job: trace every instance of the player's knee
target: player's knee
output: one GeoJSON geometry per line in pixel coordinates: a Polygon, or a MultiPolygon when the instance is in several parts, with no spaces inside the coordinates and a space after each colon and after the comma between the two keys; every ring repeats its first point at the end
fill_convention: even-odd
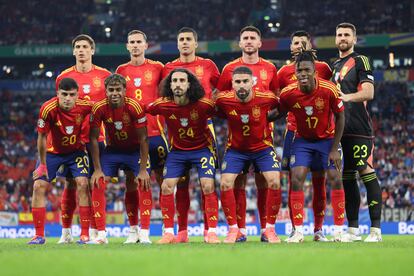
{"type": "Polygon", "coordinates": [[[209,181],[207,182],[202,182],[201,185],[202,189],[204,194],[209,194],[213,192],[214,190],[214,180],[213,182],[209,181]]]}
{"type": "Polygon", "coordinates": [[[230,181],[232,180],[226,177],[222,177],[221,179],[220,188],[222,191],[226,191],[232,189],[234,186],[234,181],[230,181]]]}
{"type": "Polygon", "coordinates": [[[337,190],[339,189],[343,189],[342,179],[341,175],[338,171],[334,170],[329,170],[327,174],[329,183],[331,184],[332,189],[337,190]]]}
{"type": "Polygon", "coordinates": [[[268,188],[273,190],[280,189],[280,179],[277,177],[272,177],[274,178],[270,178],[267,182],[268,186],[268,188]]]}
{"type": "Polygon", "coordinates": [[[164,181],[161,186],[161,193],[164,195],[168,195],[173,194],[174,190],[174,189],[173,185],[169,184],[169,183],[164,181]]]}
{"type": "Polygon", "coordinates": [[[42,180],[37,180],[34,182],[33,189],[33,194],[38,195],[44,195],[46,191],[47,182],[46,182],[42,180]]]}
{"type": "Polygon", "coordinates": [[[292,173],[291,178],[292,190],[295,191],[299,191],[303,190],[303,184],[304,180],[302,176],[301,175],[292,173]]]}

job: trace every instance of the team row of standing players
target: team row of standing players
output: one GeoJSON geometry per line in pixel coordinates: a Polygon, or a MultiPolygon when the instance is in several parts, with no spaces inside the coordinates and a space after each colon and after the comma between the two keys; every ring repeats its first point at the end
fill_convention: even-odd
{"type": "Polygon", "coordinates": [[[77,36],[72,43],[76,65],[64,71],[57,79],[57,97],[45,103],[40,110],[38,125],[39,136],[38,143],[40,162],[34,173],[35,180],[32,210],[37,235],[28,243],[44,244],[45,187],[50,179],[60,175],[68,178],[62,198],[62,236],[59,243],[73,242],[70,229],[76,204],[76,189],[78,194],[81,231],[80,243],[107,243],[105,228],[105,184],[110,176],[117,176],[120,167],[126,171],[126,188],[125,205],[131,229],[126,243],[149,242],[149,228],[152,200],[147,169],[155,170],[158,182],[162,184],[160,201],[164,224],[164,234],[159,243],[188,242],[187,219],[189,207],[188,176],[189,164],[197,165],[202,191],[202,206],[204,210],[206,242],[217,243],[218,200],[214,188],[214,175],[217,161],[214,152],[214,132],[208,122],[211,116],[218,115],[229,120],[229,137],[226,154],[222,163],[221,196],[222,205],[230,227],[226,242],[246,241],[245,223],[246,197],[244,189],[246,165],[254,164],[258,194],[258,206],[262,231],[261,241],[280,242],[275,232],[274,225],[281,201],[279,174],[280,169],[273,147],[271,126],[266,121],[266,114],[274,108],[270,115],[274,120],[290,110],[282,160],[282,171],[290,170],[289,207],[294,230],[287,241],[303,242],[303,183],[308,170],[313,171],[315,231],[314,241],[328,241],[321,231],[326,203],[326,171],[332,186],[331,196],[335,226],[334,241],[361,241],[358,227],[359,190],[356,180],[358,171],[367,188],[372,226],[368,241],[381,241],[379,184],[372,166],[372,129],[364,102],[373,98],[373,80],[367,57],[355,54],[356,31],[352,23],[339,24],[336,30],[336,42],[340,57],[334,65],[334,74],[326,63],[315,61],[309,34],[303,31],[295,32],[291,38],[292,63],[283,67],[278,71],[272,63],[260,58],[261,34],[257,28],[250,26],[241,29],[239,45],[242,50],[242,57],[225,65],[221,75],[213,61],[196,56],[197,34],[192,28],[182,28],[176,36],[180,57],[166,65],[144,58],[148,40],[143,32],[136,30],[129,32],[126,47],[130,53],[131,61],[119,66],[115,75],[91,63],[95,48],[94,40],[86,35],[77,36]],[[95,169],[91,178],[92,196],[89,185],[89,159],[82,151],[70,152],[66,149],[88,146],[95,169]],[[340,175],[342,168],[338,147],[341,136],[344,155],[343,177],[345,196],[340,175]],[[175,237],[173,229],[175,208],[179,227],[178,233],[175,237]],[[103,121],[106,131],[107,147],[103,147],[104,135],[99,128],[103,121]],[[169,148],[163,136],[163,123],[168,127],[169,148]],[[342,233],[345,211],[348,219],[348,233],[342,233]],[[141,230],[138,226],[138,205],[141,222],[141,230]],[[65,164],[64,171],[57,172],[61,164],[65,164]],[[177,192],[174,207],[174,189],[176,185],[177,192]],[[48,136],[54,129],[59,135],[48,136]],[[160,86],[163,98],[158,99],[160,86]],[[75,108],[70,106],[75,98],[75,108]]]}

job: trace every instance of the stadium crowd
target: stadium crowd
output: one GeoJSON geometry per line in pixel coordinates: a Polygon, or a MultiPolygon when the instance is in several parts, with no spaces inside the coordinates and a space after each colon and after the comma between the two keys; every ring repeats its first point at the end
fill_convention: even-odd
{"type": "MultiPolygon", "coordinates": [[[[369,106],[373,121],[376,137],[375,143],[376,153],[374,158],[375,166],[381,185],[383,193],[383,206],[388,207],[410,207],[414,205],[414,185],[412,181],[414,177],[414,115],[410,111],[414,106],[414,92],[409,90],[406,83],[392,82],[381,82],[376,85],[376,96],[369,106]]],[[[37,93],[29,94],[22,94],[7,90],[2,90],[0,96],[0,204],[0,211],[29,211],[32,192],[32,185],[31,174],[36,164],[36,142],[35,119],[41,103],[51,95],[37,93]]],[[[124,177],[121,176],[108,186],[107,192],[108,210],[117,211],[124,211],[123,199],[125,190],[124,177]]],[[[202,218],[199,200],[201,193],[194,173],[190,183],[191,209],[190,220],[197,221],[202,218]]],[[[56,182],[48,188],[48,200],[47,211],[58,211],[63,187],[62,183],[56,182]]],[[[250,175],[247,190],[247,209],[256,210],[256,192],[253,175],[250,175]]],[[[222,121],[216,121],[216,130],[221,155],[224,149],[226,133],[226,127],[222,121]]],[[[159,218],[159,187],[152,177],[154,202],[154,216],[159,218]]],[[[281,147],[284,125],[276,126],[275,145],[281,147]]],[[[307,207],[311,207],[311,186],[309,182],[305,190],[307,207]]],[[[286,207],[287,193],[286,180],[282,180],[283,188],[283,207],[286,207]]],[[[362,191],[361,196],[361,207],[367,207],[366,193],[362,191]]]]}
{"type": "Polygon", "coordinates": [[[151,2],[142,0],[136,1],[129,0],[109,1],[87,1],[53,2],[42,0],[33,1],[9,1],[0,5],[1,18],[0,45],[31,44],[51,44],[68,43],[77,33],[89,32],[99,42],[123,42],[128,30],[139,28],[146,32],[151,42],[174,41],[177,26],[190,26],[198,31],[200,40],[209,40],[236,39],[242,26],[253,24],[262,30],[264,38],[287,37],[294,31],[301,28],[308,30],[312,35],[331,35],[337,23],[348,20],[350,14],[360,34],[408,32],[413,31],[414,10],[412,1],[406,0],[395,2],[371,0],[360,2],[356,6],[352,0],[336,1],[312,1],[312,6],[306,1],[277,1],[276,5],[270,1],[224,0],[180,1],[176,0],[151,2]],[[179,16],[184,11],[192,11],[185,16],[179,16]],[[269,28],[269,22],[279,27],[269,28]],[[315,14],[324,14],[316,17],[315,14]]]}

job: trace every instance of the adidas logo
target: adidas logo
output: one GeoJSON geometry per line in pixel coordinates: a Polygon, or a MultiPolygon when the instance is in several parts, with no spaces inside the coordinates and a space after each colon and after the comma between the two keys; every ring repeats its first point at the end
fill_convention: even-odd
{"type": "Polygon", "coordinates": [[[301,107],[299,103],[297,101],[296,103],[293,107],[293,108],[300,109],[301,107]]]}
{"type": "Polygon", "coordinates": [[[217,221],[218,220],[216,216],[213,216],[208,219],[211,221],[217,221]]]}
{"type": "Polygon", "coordinates": [[[55,125],[58,126],[62,126],[62,124],[60,120],[58,120],[55,125]]]}
{"type": "Polygon", "coordinates": [[[170,117],[169,115],[169,119],[174,120],[176,120],[177,119],[173,113],[170,117]]]}
{"type": "Polygon", "coordinates": [[[169,219],[169,216],[166,214],[162,216],[162,219],[169,219]]]}
{"type": "Polygon", "coordinates": [[[83,174],[88,174],[88,172],[87,168],[85,168],[80,172],[83,174]]]}
{"type": "Polygon", "coordinates": [[[112,118],[109,118],[105,121],[108,123],[113,123],[113,122],[112,118]]]}
{"type": "Polygon", "coordinates": [[[374,200],[370,202],[369,207],[373,207],[373,206],[378,204],[378,202],[374,200]]]}
{"type": "Polygon", "coordinates": [[[102,217],[100,213],[98,212],[97,211],[94,215],[95,218],[101,218],[102,217]]]}
{"type": "Polygon", "coordinates": [[[140,214],[143,215],[149,216],[150,215],[150,211],[149,210],[146,210],[140,214]]]}
{"type": "Polygon", "coordinates": [[[208,175],[213,175],[213,173],[211,169],[209,169],[209,170],[204,173],[208,175]]]}
{"type": "Polygon", "coordinates": [[[237,116],[238,115],[236,111],[233,109],[230,113],[229,111],[229,115],[232,115],[237,116]]]}
{"type": "Polygon", "coordinates": [[[360,160],[357,164],[357,166],[363,166],[365,163],[364,164],[363,160],[360,160]]]}
{"type": "Polygon", "coordinates": [[[297,215],[293,218],[300,219],[304,217],[300,214],[297,215]]]}
{"type": "Polygon", "coordinates": [[[135,215],[131,212],[130,212],[126,214],[128,215],[126,216],[131,217],[135,215]]]}

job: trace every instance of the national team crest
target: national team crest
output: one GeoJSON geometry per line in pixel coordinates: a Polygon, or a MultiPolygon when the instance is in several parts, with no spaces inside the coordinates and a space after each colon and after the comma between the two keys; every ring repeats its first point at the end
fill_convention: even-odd
{"type": "Polygon", "coordinates": [[[93,77],[93,86],[96,88],[100,88],[101,86],[101,79],[99,77],[95,77],[94,79],[93,77]]]}
{"type": "Polygon", "coordinates": [[[115,121],[114,123],[115,127],[117,130],[121,130],[123,126],[123,125],[122,121],[115,121]]]}
{"type": "Polygon", "coordinates": [[[197,110],[193,109],[190,113],[190,118],[194,121],[198,120],[199,116],[197,110]]]}
{"type": "Polygon", "coordinates": [[[268,75],[266,70],[265,69],[261,69],[263,70],[260,70],[260,77],[262,80],[266,80],[268,79],[268,75]]]}
{"type": "Polygon", "coordinates": [[[195,68],[195,73],[198,78],[202,78],[204,74],[204,70],[202,66],[201,67],[200,65],[195,68]]]}
{"type": "Polygon", "coordinates": [[[74,126],[66,126],[65,129],[66,133],[70,135],[71,134],[72,134],[74,130],[74,126]]]}
{"type": "Polygon", "coordinates": [[[241,119],[242,123],[248,124],[247,123],[249,122],[249,114],[241,114],[241,119]]]}
{"type": "Polygon", "coordinates": [[[222,171],[226,170],[227,166],[227,162],[225,161],[223,161],[221,169],[222,171]]]}
{"type": "Polygon", "coordinates": [[[303,107],[305,108],[306,115],[311,116],[313,115],[313,106],[307,106],[303,107]]]}
{"type": "Polygon", "coordinates": [[[78,113],[75,117],[75,121],[76,125],[80,125],[81,124],[83,120],[83,116],[79,114],[78,113]]]}
{"type": "Polygon", "coordinates": [[[127,113],[123,113],[122,120],[123,123],[127,126],[129,125],[131,121],[130,117],[127,113]]]}
{"type": "Polygon", "coordinates": [[[40,128],[44,128],[45,126],[45,121],[44,120],[40,118],[39,120],[38,118],[38,127],[40,128]]]}
{"type": "Polygon", "coordinates": [[[146,70],[144,74],[144,77],[145,81],[149,82],[152,81],[153,77],[152,71],[148,70],[146,70]]]}
{"type": "Polygon", "coordinates": [[[294,165],[295,163],[295,155],[291,155],[290,160],[290,165],[294,165]]]}
{"type": "Polygon", "coordinates": [[[134,86],[136,87],[140,87],[141,85],[142,79],[140,78],[134,78],[134,86]]]}
{"type": "Polygon", "coordinates": [[[256,119],[260,118],[261,113],[260,108],[260,107],[256,105],[256,106],[253,107],[252,112],[253,117],[256,119]]]}
{"type": "Polygon", "coordinates": [[[91,89],[91,86],[88,84],[84,84],[86,85],[82,85],[83,92],[86,94],[89,94],[91,89]]]}
{"type": "Polygon", "coordinates": [[[315,101],[315,106],[317,110],[323,110],[324,108],[325,102],[324,104],[324,99],[319,97],[317,97],[315,101]]]}
{"type": "Polygon", "coordinates": [[[183,127],[189,126],[188,125],[188,118],[180,118],[180,122],[183,127]]]}

